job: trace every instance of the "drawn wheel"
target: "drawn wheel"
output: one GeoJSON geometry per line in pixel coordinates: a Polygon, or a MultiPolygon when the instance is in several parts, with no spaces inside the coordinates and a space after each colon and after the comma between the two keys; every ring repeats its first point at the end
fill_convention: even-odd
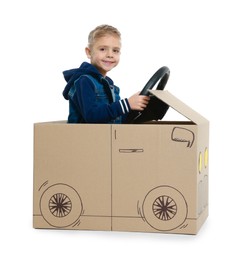
{"type": "Polygon", "coordinates": [[[67,227],[74,223],[80,217],[82,210],[82,203],[79,195],[76,190],[69,186],[65,184],[55,184],[46,189],[42,195],[40,201],[40,207],[41,213],[46,222],[52,226],[61,228],[63,227],[67,227]]]}
{"type": "Polygon", "coordinates": [[[173,218],[177,212],[177,206],[175,202],[171,197],[164,195],[163,195],[159,197],[154,201],[152,208],[154,215],[159,219],[165,221],[167,221],[173,218]]]}
{"type": "Polygon", "coordinates": [[[160,186],[155,188],[148,193],[145,198],[143,204],[143,210],[144,216],[148,224],[157,230],[163,231],[167,231],[172,230],[180,226],[185,220],[187,216],[187,205],[185,200],[182,194],[177,190],[172,187],[168,186],[160,186]]]}
{"type": "Polygon", "coordinates": [[[61,218],[67,216],[71,211],[72,207],[72,203],[69,197],[66,195],[62,193],[57,193],[53,195],[49,201],[49,209],[52,214],[56,217],[60,217],[61,218]]]}

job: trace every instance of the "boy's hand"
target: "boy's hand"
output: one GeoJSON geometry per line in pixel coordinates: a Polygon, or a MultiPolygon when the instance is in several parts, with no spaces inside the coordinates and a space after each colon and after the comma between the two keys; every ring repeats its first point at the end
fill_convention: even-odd
{"type": "Polygon", "coordinates": [[[143,111],[147,106],[149,102],[150,98],[149,96],[139,95],[141,93],[139,92],[135,94],[128,99],[129,104],[132,110],[134,110],[143,111]]]}

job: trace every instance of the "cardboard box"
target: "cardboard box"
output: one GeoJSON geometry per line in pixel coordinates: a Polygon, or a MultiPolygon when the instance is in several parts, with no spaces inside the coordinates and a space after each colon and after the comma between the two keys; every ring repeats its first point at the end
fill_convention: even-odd
{"type": "Polygon", "coordinates": [[[155,90],[150,92],[190,120],[183,121],[161,121],[142,124],[117,125],[107,124],[68,124],[64,121],[57,122],[35,123],[34,128],[34,190],[33,223],[34,228],[70,229],[83,230],[105,230],[196,234],[208,216],[208,182],[209,122],[203,117],[168,92],[155,90]]]}

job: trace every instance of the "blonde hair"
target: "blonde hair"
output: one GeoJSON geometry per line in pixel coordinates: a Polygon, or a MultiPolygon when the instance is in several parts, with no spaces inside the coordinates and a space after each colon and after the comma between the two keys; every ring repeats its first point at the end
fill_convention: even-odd
{"type": "Polygon", "coordinates": [[[120,39],[121,39],[121,34],[118,29],[112,26],[108,25],[104,24],[106,25],[102,25],[98,26],[93,30],[89,33],[88,40],[88,47],[90,47],[91,48],[96,40],[107,35],[117,36],[116,37],[120,39]]]}

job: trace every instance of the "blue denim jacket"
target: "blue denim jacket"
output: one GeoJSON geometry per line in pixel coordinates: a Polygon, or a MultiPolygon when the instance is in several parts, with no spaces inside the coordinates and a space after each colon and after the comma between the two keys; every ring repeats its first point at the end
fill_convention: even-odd
{"type": "MultiPolygon", "coordinates": [[[[86,77],[87,77],[92,81],[94,85],[94,89],[96,96],[96,102],[98,106],[104,104],[110,104],[111,102],[115,102],[120,100],[119,92],[120,92],[119,88],[116,86],[110,86],[108,81],[104,78],[102,80],[103,84],[99,82],[90,75],[82,75],[86,77]]],[[[75,105],[73,101],[75,93],[76,93],[76,84],[80,78],[74,82],[74,85],[70,90],[68,94],[70,98],[69,99],[69,115],[68,122],[71,123],[84,123],[85,121],[82,116],[83,115],[78,115],[78,113],[75,105]]],[[[106,123],[114,123],[118,124],[122,123],[122,117],[120,116],[115,119],[108,122],[106,123]]]]}
{"type": "Polygon", "coordinates": [[[69,110],[68,123],[123,123],[131,109],[127,99],[120,99],[119,92],[119,88],[113,84],[113,81],[108,77],[104,77],[100,73],[93,65],[86,62],[83,62],[79,68],[68,70],[63,72],[64,77],[67,82],[67,84],[63,92],[64,99],[69,100],[69,110]]]}

